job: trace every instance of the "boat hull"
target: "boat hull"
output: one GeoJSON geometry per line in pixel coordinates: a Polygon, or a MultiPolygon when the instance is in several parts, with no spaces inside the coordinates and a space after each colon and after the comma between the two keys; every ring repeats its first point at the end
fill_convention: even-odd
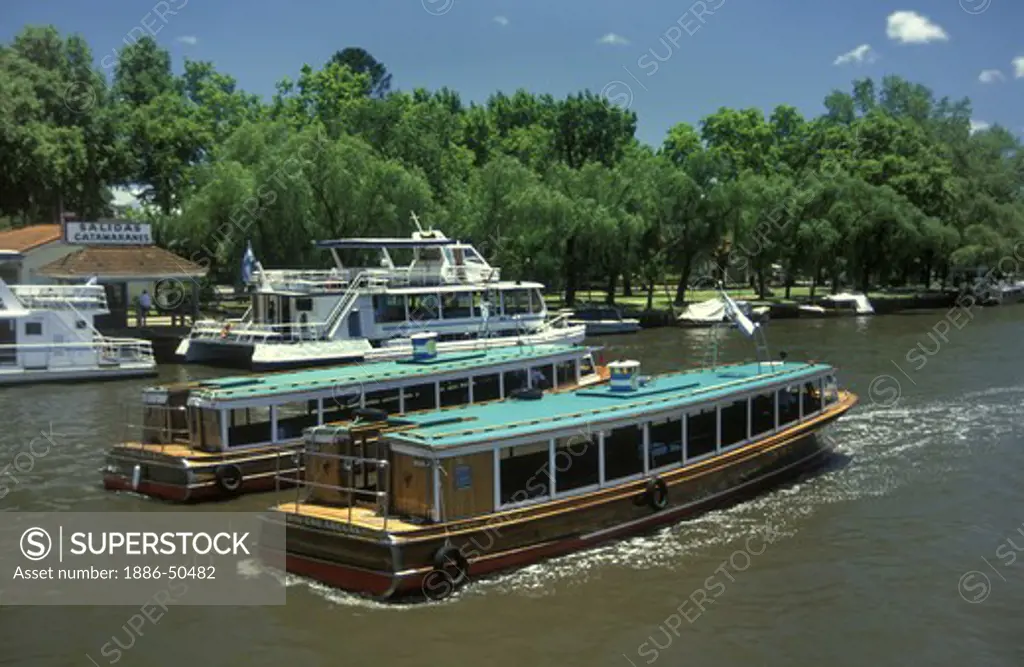
{"type": "MultiPolygon", "coordinates": [[[[188,363],[247,368],[256,371],[276,370],[348,363],[381,361],[404,358],[412,354],[411,342],[373,348],[367,340],[312,341],[296,344],[245,343],[230,339],[193,338],[183,340],[175,352],[188,363]]],[[[587,329],[581,325],[539,331],[522,335],[437,342],[437,351],[442,353],[522,345],[561,344],[577,344],[583,341],[587,329]]]]}
{"type": "Polygon", "coordinates": [[[192,451],[183,456],[175,450],[179,446],[139,445],[133,444],[117,446],[108,452],[103,473],[103,484],[107,490],[132,492],[172,502],[189,503],[230,499],[243,494],[270,491],[291,485],[281,481],[278,477],[301,479],[303,464],[301,454],[302,444],[301,440],[258,451],[249,451],[217,455],[202,455],[192,451]]]}
{"type": "Polygon", "coordinates": [[[51,382],[83,382],[115,380],[137,377],[150,377],[159,374],[155,363],[147,364],[126,364],[109,368],[103,367],[51,370],[26,370],[22,369],[7,371],[0,371],[0,387],[51,382]]]}
{"type": "Polygon", "coordinates": [[[660,511],[648,502],[647,478],[602,490],[473,519],[426,527],[416,531],[393,531],[382,536],[344,523],[300,516],[283,506],[274,510],[274,520],[287,524],[287,566],[289,571],[347,590],[380,599],[407,596],[440,599],[458,587],[450,575],[435,567],[435,560],[444,545],[456,547],[466,559],[469,579],[524,566],[543,559],[574,552],[683,520],[749,498],[803,474],[825,462],[831,450],[830,441],[816,432],[856,404],[856,398],[847,394],[839,404],[816,418],[709,459],[658,474],[667,487],[668,504],[660,511]]]}

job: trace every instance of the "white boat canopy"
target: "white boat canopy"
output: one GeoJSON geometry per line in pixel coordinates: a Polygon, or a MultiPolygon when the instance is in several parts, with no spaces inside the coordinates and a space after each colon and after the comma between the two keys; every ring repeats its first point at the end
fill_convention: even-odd
{"type": "Polygon", "coordinates": [[[875,312],[873,307],[870,302],[864,294],[844,292],[830,295],[822,297],[822,301],[829,302],[836,304],[854,304],[854,311],[858,314],[872,314],[875,312]]]}

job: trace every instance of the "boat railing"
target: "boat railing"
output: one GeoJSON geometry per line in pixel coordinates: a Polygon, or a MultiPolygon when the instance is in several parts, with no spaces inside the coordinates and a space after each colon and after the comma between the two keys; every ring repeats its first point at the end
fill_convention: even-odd
{"type": "Polygon", "coordinates": [[[142,424],[136,421],[140,406],[136,404],[125,407],[126,415],[123,423],[124,429],[121,446],[127,448],[137,447],[151,450],[156,444],[162,454],[165,447],[172,445],[192,446],[191,431],[189,420],[189,414],[186,406],[171,406],[158,404],[142,403],[142,424]]]}
{"type": "MultiPolygon", "coordinates": [[[[49,368],[64,366],[80,366],[82,362],[82,355],[87,353],[94,354],[96,363],[100,365],[113,365],[125,363],[154,363],[152,343],[146,340],[130,338],[119,338],[101,336],[88,340],[64,342],[0,344],[0,357],[9,357],[13,354],[45,354],[45,366],[49,368]]],[[[32,366],[41,365],[36,357],[32,366]]]]}
{"type": "Polygon", "coordinates": [[[56,310],[66,308],[83,307],[107,311],[108,307],[105,289],[99,285],[10,285],[11,292],[19,299],[26,308],[35,308],[56,310]]]}
{"type": "Polygon", "coordinates": [[[311,450],[307,445],[302,455],[305,472],[301,472],[293,466],[288,470],[282,470],[282,457],[287,457],[290,464],[295,453],[289,450],[279,452],[276,458],[275,475],[275,487],[278,492],[284,487],[295,486],[296,492],[293,514],[300,515],[302,504],[308,504],[314,494],[319,490],[335,496],[335,501],[330,504],[347,506],[347,524],[353,525],[353,510],[361,498],[368,500],[382,520],[382,531],[387,531],[390,490],[389,460],[351,456],[311,450]],[[330,484],[312,479],[318,466],[337,466],[339,479],[345,473],[348,484],[330,484]],[[371,486],[358,486],[354,481],[358,474],[368,478],[372,471],[375,483],[371,486]]]}
{"type": "Polygon", "coordinates": [[[194,339],[217,339],[248,343],[262,343],[267,342],[286,343],[321,340],[327,329],[326,322],[297,322],[281,324],[272,324],[238,320],[218,320],[208,319],[195,322],[188,337],[194,339]]]}
{"type": "Polygon", "coordinates": [[[488,283],[500,280],[500,269],[493,267],[480,267],[464,264],[460,265],[434,265],[423,267],[413,265],[394,267],[373,267],[311,271],[291,270],[267,270],[254,272],[253,282],[258,283],[263,282],[271,288],[290,292],[313,293],[333,293],[350,289],[361,277],[369,280],[360,287],[364,289],[395,287],[408,287],[471,283],[488,283]]]}

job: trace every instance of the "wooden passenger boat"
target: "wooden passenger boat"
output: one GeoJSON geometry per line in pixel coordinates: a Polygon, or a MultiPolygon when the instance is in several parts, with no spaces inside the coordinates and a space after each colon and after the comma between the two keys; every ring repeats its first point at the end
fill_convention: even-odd
{"type": "Polygon", "coordinates": [[[382,599],[409,595],[440,599],[474,577],[518,567],[676,521],[732,502],[792,478],[824,461],[831,448],[818,432],[857,404],[856,396],[837,387],[834,368],[826,364],[768,361],[763,333],[723,291],[729,318],[757,343],[759,361],[642,378],[637,360],[612,363],[610,385],[419,414],[378,421],[321,426],[306,433],[307,474],[294,501],[276,505],[266,519],[286,526],[286,569],[346,590],[382,599]]]}
{"type": "Polygon", "coordinates": [[[178,502],[227,498],[243,493],[273,490],[281,473],[294,478],[302,475],[302,433],[309,427],[340,420],[381,416],[493,401],[519,391],[585,387],[604,381],[589,348],[563,345],[505,348],[438,355],[433,334],[416,334],[414,355],[404,360],[310,370],[208,380],[151,389],[144,392],[144,416],[140,441],[118,444],[109,451],[103,477],[106,489],[130,491],[178,502]]]}
{"type": "Polygon", "coordinates": [[[750,363],[664,375],[644,382],[637,376],[638,362],[611,363],[612,385],[544,396],[538,400],[519,399],[367,423],[319,427],[307,434],[307,478],[296,500],[273,507],[269,520],[287,525],[287,570],[337,587],[378,598],[411,595],[440,599],[473,577],[524,565],[673,522],[734,501],[791,478],[823,462],[830,448],[817,432],[854,406],[858,398],[837,388],[833,368],[826,364],[785,362],[750,363]]]}

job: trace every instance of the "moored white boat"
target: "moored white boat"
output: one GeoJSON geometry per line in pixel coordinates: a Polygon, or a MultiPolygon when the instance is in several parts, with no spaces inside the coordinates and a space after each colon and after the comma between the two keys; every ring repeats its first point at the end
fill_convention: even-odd
{"type": "MultiPolygon", "coordinates": [[[[694,328],[710,327],[729,322],[727,302],[721,297],[715,297],[702,302],[689,304],[677,318],[677,322],[679,326],[694,328]]],[[[770,307],[752,307],[748,301],[735,301],[731,302],[747,317],[754,321],[764,321],[769,317],[770,307]]]]}
{"type": "Polygon", "coordinates": [[[187,361],[263,369],[330,364],[391,358],[408,352],[412,333],[430,331],[438,333],[438,350],[442,352],[520,344],[577,343],[584,339],[585,326],[570,326],[563,317],[549,320],[540,282],[500,281],[500,269],[490,266],[471,245],[447,238],[441,231],[419,229],[409,238],[360,238],[320,241],[317,245],[331,252],[336,267],[325,271],[263,270],[249,253],[251,306],[242,319],[198,321],[176,352],[187,361]],[[380,254],[377,265],[343,263],[342,252],[380,254]]]}
{"type": "Polygon", "coordinates": [[[798,307],[800,317],[862,316],[873,315],[875,311],[869,299],[863,293],[843,292],[824,296],[820,300],[819,305],[802,305],[798,307]]]}
{"type": "Polygon", "coordinates": [[[594,307],[571,311],[562,311],[569,313],[568,324],[574,326],[584,326],[587,336],[636,333],[641,328],[639,319],[623,317],[621,311],[612,307],[594,307]]]}
{"type": "Polygon", "coordinates": [[[51,381],[89,380],[150,375],[157,373],[151,342],[142,339],[106,337],[94,327],[94,317],[109,313],[104,288],[99,285],[9,285],[0,279],[0,386],[51,381]]]}

